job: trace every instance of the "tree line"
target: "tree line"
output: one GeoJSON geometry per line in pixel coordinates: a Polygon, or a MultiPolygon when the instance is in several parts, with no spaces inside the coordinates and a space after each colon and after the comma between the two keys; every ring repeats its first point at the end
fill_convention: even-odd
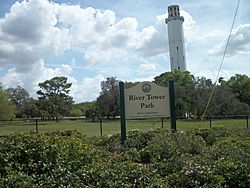
{"type": "MultiPolygon", "coordinates": [[[[37,91],[38,97],[37,99],[32,98],[26,90],[20,86],[4,89],[0,83],[0,119],[23,118],[41,118],[41,120],[49,119],[58,121],[60,117],[71,116],[84,116],[93,121],[99,118],[114,118],[119,116],[119,90],[118,86],[119,80],[114,77],[110,77],[100,83],[101,91],[96,100],[91,102],[74,103],[73,98],[69,94],[72,83],[68,83],[67,77],[55,77],[38,84],[40,89],[37,91]]],[[[167,86],[169,80],[174,80],[175,85],[176,107],[176,114],[177,118],[186,117],[200,117],[203,113],[207,103],[208,99],[213,87],[213,84],[211,80],[204,77],[196,77],[187,72],[174,71],[176,72],[166,72],[154,78],[155,83],[162,86],[167,86]]],[[[215,92],[213,96],[206,115],[212,116],[243,115],[250,115],[250,79],[247,75],[236,74],[228,80],[225,80],[221,77],[218,81],[215,92]]],[[[128,88],[137,84],[138,83],[126,82],[124,87],[128,88]]]]}
{"type": "Polygon", "coordinates": [[[20,86],[18,86],[15,88],[9,88],[5,90],[1,87],[0,91],[0,95],[2,95],[0,102],[0,119],[21,118],[33,118],[38,117],[42,120],[48,119],[53,120],[57,120],[58,122],[59,117],[67,116],[72,108],[73,102],[73,98],[69,94],[70,88],[72,84],[67,82],[67,77],[55,77],[51,79],[38,84],[41,89],[37,91],[38,97],[37,99],[32,98],[26,90],[20,86]],[[2,113],[3,110],[6,113],[2,113]]]}

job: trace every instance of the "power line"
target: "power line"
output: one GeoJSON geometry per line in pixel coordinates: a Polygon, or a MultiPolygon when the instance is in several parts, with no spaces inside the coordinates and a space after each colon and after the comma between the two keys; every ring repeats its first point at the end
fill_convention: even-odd
{"type": "Polygon", "coordinates": [[[222,58],[219,69],[217,74],[216,79],[211,92],[209,98],[208,102],[204,111],[202,115],[201,120],[202,122],[204,119],[204,117],[207,112],[209,106],[213,95],[214,94],[217,83],[222,67],[222,66],[224,62],[225,56],[227,52],[228,47],[231,36],[235,21],[238,11],[240,2],[240,0],[238,0],[238,1],[235,13],[234,15],[232,24],[230,30],[228,38],[226,44],[224,52],[222,58]]]}

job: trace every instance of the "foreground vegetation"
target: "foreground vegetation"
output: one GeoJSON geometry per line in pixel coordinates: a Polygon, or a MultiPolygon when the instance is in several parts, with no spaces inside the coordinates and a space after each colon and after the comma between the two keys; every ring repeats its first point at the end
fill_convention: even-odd
{"type": "Polygon", "coordinates": [[[186,131],[179,131],[175,133],[165,129],[159,129],[152,131],[143,132],[135,131],[130,131],[126,142],[122,147],[120,144],[120,135],[116,134],[111,136],[95,137],[87,137],[75,131],[54,132],[45,134],[23,133],[8,135],[0,137],[0,187],[247,187],[250,183],[250,129],[236,129],[214,128],[212,129],[194,129],[186,131]]]}

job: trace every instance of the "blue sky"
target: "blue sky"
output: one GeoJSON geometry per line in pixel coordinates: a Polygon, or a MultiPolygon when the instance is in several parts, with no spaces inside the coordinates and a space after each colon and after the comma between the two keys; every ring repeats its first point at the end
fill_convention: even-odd
{"type": "MultiPolygon", "coordinates": [[[[123,81],[136,81],[151,80],[162,73],[170,71],[168,47],[167,27],[164,21],[167,16],[167,7],[172,4],[178,4],[181,9],[181,15],[185,17],[184,30],[187,58],[187,69],[194,75],[214,79],[217,73],[231,25],[236,6],[238,0],[222,0],[218,1],[212,0],[108,0],[28,0],[24,1],[6,0],[0,0],[0,81],[6,88],[20,85],[30,92],[34,98],[38,89],[38,83],[57,76],[66,76],[72,84],[71,94],[76,102],[91,101],[96,99],[100,91],[100,82],[111,76],[123,81]]],[[[246,74],[250,77],[250,0],[241,0],[240,5],[228,50],[220,75],[226,79],[235,74],[246,74]]]]}

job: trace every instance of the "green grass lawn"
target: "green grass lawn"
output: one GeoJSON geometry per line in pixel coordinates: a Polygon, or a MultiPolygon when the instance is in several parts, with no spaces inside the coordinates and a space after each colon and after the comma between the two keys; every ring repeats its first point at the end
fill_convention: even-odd
{"type": "MultiPolygon", "coordinates": [[[[63,120],[58,123],[54,122],[38,122],[38,130],[43,133],[46,132],[70,130],[75,130],[88,136],[95,136],[100,135],[100,122],[93,122],[82,120],[63,120]]],[[[4,135],[11,134],[16,132],[33,131],[36,129],[34,121],[13,121],[12,123],[8,122],[0,122],[0,135],[4,135]]],[[[150,119],[148,120],[126,120],[127,128],[126,126],[127,131],[135,129],[142,131],[146,131],[152,129],[157,129],[162,127],[162,123],[160,119],[150,119]]],[[[212,120],[212,127],[220,127],[235,128],[237,127],[242,128],[246,127],[246,119],[230,119],[228,120],[212,120]]],[[[207,121],[201,122],[197,120],[177,120],[177,129],[183,130],[193,128],[209,128],[211,124],[207,121]]],[[[103,135],[111,135],[116,133],[120,133],[120,123],[119,119],[114,121],[103,121],[102,125],[103,129],[103,135]]],[[[170,120],[164,120],[163,127],[169,129],[170,127],[170,120]]]]}

